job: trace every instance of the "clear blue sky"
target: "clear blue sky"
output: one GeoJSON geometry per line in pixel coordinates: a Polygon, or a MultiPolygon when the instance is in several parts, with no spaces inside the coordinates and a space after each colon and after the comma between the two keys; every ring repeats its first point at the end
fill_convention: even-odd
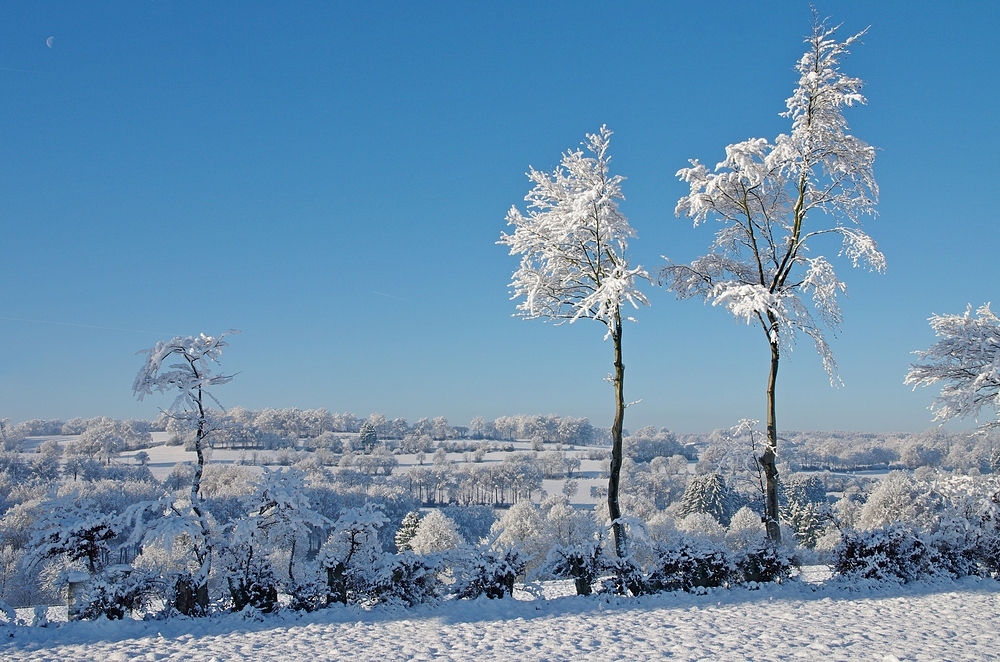
{"type": "MultiPolygon", "coordinates": [[[[788,130],[781,112],[811,20],[807,2],[632,3],[212,3],[155,1],[4,3],[0,17],[0,418],[154,417],[167,396],[135,403],[129,388],[142,360],[134,352],[172,335],[237,329],[223,367],[240,375],[216,393],[226,406],[315,408],[416,418],[443,414],[454,424],[511,413],[559,413],[611,424],[611,347],[594,321],[560,327],[512,318],[507,286],[517,260],[496,244],[509,206],[523,203],[528,165],[551,170],[564,152],[605,122],[611,127],[614,170],[626,176],[624,211],[640,235],[632,244],[634,259],[654,271],[665,256],[688,261],[706,249],[713,227],[695,229],[672,214],[683,187],[673,176],[691,157],[715,164],[729,143],[788,130]]],[[[842,331],[832,343],[846,387],[832,390],[810,343],[801,342],[780,368],[778,424],[785,429],[921,430],[929,426],[930,389],[914,393],[901,384],[912,354],[934,341],[926,317],[993,300],[998,304],[998,139],[1000,2],[837,2],[820,2],[819,12],[843,23],[841,36],[872,26],[843,69],[866,80],[869,105],[848,113],[855,134],[879,148],[880,216],[865,225],[889,259],[885,276],[840,266],[849,288],[842,331]]],[[[736,323],[725,311],[649,288],[651,303],[625,331],[626,396],[642,402],[628,410],[626,428],[651,424],[689,433],[732,425],[741,417],[763,418],[767,349],[759,330],[736,323]]]]}

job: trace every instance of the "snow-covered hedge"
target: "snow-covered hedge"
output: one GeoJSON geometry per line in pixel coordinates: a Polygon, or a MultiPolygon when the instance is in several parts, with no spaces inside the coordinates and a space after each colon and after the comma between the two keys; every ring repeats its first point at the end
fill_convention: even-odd
{"type": "Polygon", "coordinates": [[[980,480],[965,476],[954,476],[941,481],[918,482],[902,472],[888,475],[872,493],[856,519],[859,529],[845,531],[840,542],[833,551],[834,570],[845,577],[906,582],[930,576],[952,576],[979,575],[996,577],[1000,571],[1000,486],[996,477],[980,480]]]}

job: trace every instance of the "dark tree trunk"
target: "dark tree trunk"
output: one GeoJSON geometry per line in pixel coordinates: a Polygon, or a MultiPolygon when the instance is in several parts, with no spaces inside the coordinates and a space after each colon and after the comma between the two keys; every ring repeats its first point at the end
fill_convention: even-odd
{"type": "Polygon", "coordinates": [[[623,459],[622,435],[625,406],[623,389],[624,367],[622,359],[622,327],[620,313],[616,313],[611,328],[615,356],[614,365],[615,370],[613,380],[616,410],[612,430],[612,447],[608,494],[609,515],[612,521],[612,529],[616,553],[620,559],[627,555],[626,534],[620,521],[621,513],[619,500],[620,476],[623,459]]]}
{"type": "MultiPolygon", "coordinates": [[[[201,567],[193,579],[194,587],[194,593],[193,597],[202,614],[207,612],[209,599],[208,588],[208,583],[211,567],[212,543],[206,517],[202,508],[200,493],[200,485],[205,465],[204,444],[206,433],[206,416],[202,401],[202,392],[199,387],[197,401],[198,415],[195,443],[195,448],[197,459],[191,490],[191,507],[198,520],[202,530],[203,546],[200,552],[196,551],[201,567]]],[[[181,611],[179,604],[177,609],[181,611]]]]}
{"type": "Polygon", "coordinates": [[[776,465],[777,435],[775,408],[775,388],[780,356],[778,345],[773,340],[770,344],[771,356],[767,393],[767,419],[766,426],[767,432],[766,445],[761,460],[766,480],[765,509],[765,524],[768,539],[774,543],[781,543],[781,536],[779,522],[778,499],[778,473],[776,465]]]}

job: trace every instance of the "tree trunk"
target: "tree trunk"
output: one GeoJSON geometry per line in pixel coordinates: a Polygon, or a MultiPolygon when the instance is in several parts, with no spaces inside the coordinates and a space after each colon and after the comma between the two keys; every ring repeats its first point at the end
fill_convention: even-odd
{"type": "Polygon", "coordinates": [[[195,590],[194,598],[198,608],[203,614],[207,612],[208,606],[208,581],[211,569],[211,534],[205,514],[201,506],[200,485],[204,469],[205,461],[203,444],[206,434],[206,417],[202,402],[202,393],[199,387],[197,400],[198,418],[195,443],[197,462],[191,488],[191,507],[199,522],[203,539],[203,549],[198,555],[201,566],[198,572],[193,579],[195,590]]]}
{"type": "Polygon", "coordinates": [[[767,433],[766,446],[760,461],[764,469],[766,481],[765,508],[765,523],[768,540],[776,544],[781,542],[778,506],[778,473],[776,465],[777,435],[775,409],[775,388],[780,356],[778,344],[774,341],[770,341],[771,357],[767,394],[767,433]]]}
{"type": "Polygon", "coordinates": [[[620,520],[621,512],[619,500],[620,476],[623,459],[622,437],[625,406],[623,389],[624,369],[622,358],[622,327],[620,313],[616,312],[611,331],[615,353],[613,382],[615,397],[615,416],[612,428],[612,447],[608,493],[608,502],[616,553],[619,558],[624,558],[627,554],[627,548],[625,532],[620,520]]]}

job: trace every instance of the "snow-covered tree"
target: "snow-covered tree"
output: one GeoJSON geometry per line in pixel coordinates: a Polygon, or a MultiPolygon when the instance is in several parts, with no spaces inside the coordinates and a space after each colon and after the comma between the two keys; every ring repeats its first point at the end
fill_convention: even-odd
{"type": "Polygon", "coordinates": [[[551,504],[543,522],[543,537],[549,550],[542,571],[546,570],[558,577],[570,577],[574,579],[577,595],[590,595],[591,586],[602,571],[608,569],[608,564],[604,554],[603,532],[594,519],[591,511],[578,510],[558,498],[548,501],[545,505],[551,504]]]}
{"type": "MultiPolygon", "coordinates": [[[[932,315],[930,324],[939,340],[927,350],[915,352],[923,362],[911,365],[904,382],[915,387],[943,383],[941,391],[931,406],[935,421],[943,422],[958,417],[978,416],[983,406],[992,408],[995,414],[1000,413],[1000,320],[986,303],[977,309],[974,317],[970,304],[964,315],[932,315]]],[[[1000,420],[992,420],[982,424],[981,429],[1000,427],[1000,420]]]]}
{"type": "Polygon", "coordinates": [[[228,344],[223,340],[227,334],[238,333],[232,330],[217,337],[203,335],[183,337],[179,336],[167,341],[160,341],[154,347],[138,352],[146,355],[146,361],[138,373],[133,385],[133,392],[140,401],[155,391],[165,393],[177,390],[177,394],[169,410],[172,419],[184,422],[195,430],[194,448],[197,458],[190,494],[190,509],[201,530],[200,542],[195,548],[201,568],[193,578],[190,590],[194,592],[195,602],[189,603],[184,596],[180,601],[205,610],[208,604],[208,580],[211,568],[212,546],[212,535],[199,490],[204,469],[207,437],[211,431],[207,425],[208,407],[207,397],[222,406],[208,389],[232,381],[232,376],[212,373],[210,365],[218,362],[223,350],[228,344]],[[169,360],[177,360],[174,364],[165,365],[169,360]]]}
{"type": "Polygon", "coordinates": [[[431,511],[420,520],[415,534],[409,542],[410,549],[417,554],[424,555],[434,554],[455,549],[463,542],[455,522],[437,509],[431,511]]]}
{"type": "Polygon", "coordinates": [[[119,452],[136,448],[140,444],[149,443],[151,439],[150,433],[136,430],[127,422],[119,421],[105,417],[101,417],[91,420],[75,444],[81,449],[87,449],[83,452],[92,457],[98,456],[108,464],[119,452]]]}
{"type": "Polygon", "coordinates": [[[839,42],[834,39],[835,29],[815,19],[806,52],[796,65],[800,78],[783,115],[791,120],[791,133],[779,135],[773,143],[759,137],[726,147],[726,158],[712,170],[696,160],[677,174],[691,189],[677,204],[676,214],[692,218],[696,226],[712,218],[722,223],[707,254],[688,265],[669,263],[661,272],[664,282],[680,298],[697,297],[725,307],[737,318],[762,329],[771,357],[767,391],[767,442],[762,458],[767,481],[766,524],[770,540],[779,540],[777,485],[777,436],[775,386],[781,352],[790,349],[797,333],[811,337],[834,386],[839,381],[836,364],[822,327],[837,329],[843,319],[836,296],[847,289],[826,257],[816,252],[822,240],[835,237],[842,242],[839,253],[855,267],[863,265],[883,273],[886,260],[872,239],[859,226],[861,216],[874,215],[878,191],[872,168],[876,150],[850,133],[843,109],[865,102],[861,81],[840,72],[840,61],[863,32],[839,42]]]}
{"type": "Polygon", "coordinates": [[[399,552],[412,551],[410,542],[416,534],[420,523],[420,516],[418,511],[410,511],[403,519],[400,526],[395,535],[394,541],[399,552]]]}
{"type": "Polygon", "coordinates": [[[376,426],[370,420],[364,422],[361,427],[358,440],[360,450],[370,453],[378,441],[378,434],[376,426]]]}
{"type": "Polygon", "coordinates": [[[503,516],[492,525],[490,533],[494,546],[501,548],[517,548],[523,552],[528,563],[528,568],[533,570],[539,566],[548,552],[548,544],[543,533],[543,519],[537,506],[528,500],[522,500],[510,507],[503,516]]]}
{"type": "Polygon", "coordinates": [[[627,241],[636,234],[618,208],[623,177],[609,174],[610,157],[607,153],[612,132],[603,125],[597,134],[588,134],[585,147],[593,156],[586,156],[581,149],[564,153],[559,167],[551,174],[531,168],[528,177],[535,185],[525,198],[528,204],[527,216],[513,206],[507,216],[508,224],[515,228],[513,234],[502,234],[499,243],[509,246],[511,255],[521,255],[520,268],[514,273],[511,285],[514,298],[525,299],[517,305],[518,315],[527,319],[544,318],[573,322],[581,318],[591,318],[603,323],[614,346],[614,372],[611,378],[614,387],[615,415],[612,430],[612,452],[608,496],[609,513],[612,520],[616,550],[621,557],[625,555],[625,534],[620,522],[619,486],[622,461],[622,432],[626,403],[624,399],[624,365],[622,359],[622,308],[626,303],[636,307],[649,302],[636,285],[637,279],[649,279],[642,267],[631,267],[627,253],[627,241]]]}
{"type": "Polygon", "coordinates": [[[314,511],[308,497],[302,472],[295,469],[266,472],[261,476],[255,494],[244,502],[250,514],[249,518],[257,529],[263,532],[271,547],[288,553],[287,573],[290,582],[295,583],[294,562],[297,548],[302,551],[301,543],[307,545],[310,534],[331,524],[326,518],[314,511]]]}
{"type": "Polygon", "coordinates": [[[367,503],[361,508],[349,508],[342,512],[321,550],[317,560],[327,575],[327,603],[365,600],[366,596],[378,582],[380,573],[384,566],[384,555],[379,540],[379,531],[388,521],[378,504],[367,503]]]}
{"type": "Polygon", "coordinates": [[[4,451],[18,451],[21,449],[25,436],[24,430],[17,426],[12,426],[9,418],[0,419],[0,448],[4,451]]]}
{"type": "Polygon", "coordinates": [[[874,489],[861,509],[856,525],[858,529],[871,530],[896,522],[918,523],[920,507],[917,497],[917,487],[912,477],[907,472],[895,471],[885,476],[874,489]]]}
{"type": "Polygon", "coordinates": [[[64,556],[68,562],[84,562],[84,567],[92,576],[103,567],[102,559],[111,551],[111,542],[119,535],[120,530],[113,516],[100,512],[95,503],[86,500],[78,502],[73,494],[46,504],[46,510],[34,525],[32,538],[28,546],[27,562],[32,565],[49,558],[64,556]]]}
{"type": "Polygon", "coordinates": [[[731,514],[731,492],[719,473],[711,473],[691,478],[681,500],[680,515],[685,516],[697,513],[702,513],[710,515],[719,523],[728,524],[731,514]]]}
{"type": "Polygon", "coordinates": [[[746,506],[742,506],[731,518],[726,535],[726,543],[732,551],[756,547],[763,541],[766,535],[759,515],[746,506]]]}

